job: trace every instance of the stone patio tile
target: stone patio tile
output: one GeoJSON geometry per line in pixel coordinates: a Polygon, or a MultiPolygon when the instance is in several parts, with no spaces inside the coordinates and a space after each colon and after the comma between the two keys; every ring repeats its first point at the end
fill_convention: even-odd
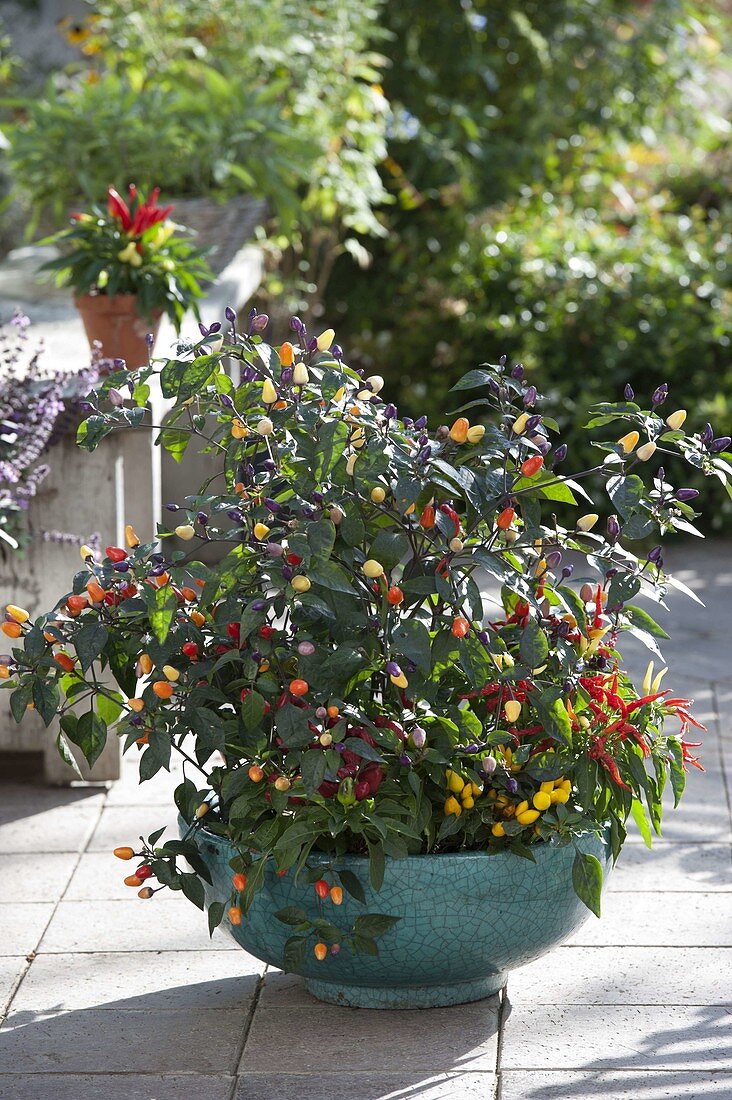
{"type": "Polygon", "coordinates": [[[0,854],[0,901],[53,901],[58,899],[65,889],[78,858],[77,853],[52,852],[54,853],[14,853],[0,854]]]}
{"type": "Polygon", "coordinates": [[[504,1019],[501,1069],[590,1069],[717,1070],[732,1069],[732,1032],[729,1009],[718,1007],[637,1006],[630,1004],[619,1006],[534,1005],[523,1004],[513,1007],[504,1019]]]}
{"type": "Polygon", "coordinates": [[[54,903],[29,902],[0,904],[0,952],[4,955],[26,955],[35,950],[53,911],[54,903]]]}
{"type": "Polygon", "coordinates": [[[533,1073],[509,1071],[501,1075],[501,1100],[728,1100],[732,1095],[732,1074],[716,1073],[618,1070],[613,1072],[564,1072],[533,1073]]]}
{"type": "Polygon", "coordinates": [[[115,806],[105,807],[88,846],[88,851],[99,851],[111,853],[115,847],[129,845],[135,847],[141,835],[146,838],[152,833],[166,825],[167,831],[163,839],[178,839],[177,812],[171,798],[166,806],[139,806],[129,807],[115,806]]]}
{"type": "Polygon", "coordinates": [[[20,957],[0,957],[0,1018],[4,1015],[13,992],[20,977],[27,965],[26,960],[20,957]]]}
{"type": "Polygon", "coordinates": [[[591,917],[569,942],[574,945],[607,946],[628,944],[644,946],[684,947],[688,942],[699,947],[732,946],[732,893],[674,893],[672,898],[662,892],[635,892],[630,899],[624,894],[607,894],[603,900],[601,921],[591,917]]]}
{"type": "Polygon", "coordinates": [[[234,1079],[227,1076],[174,1075],[168,1076],[129,1074],[120,1075],[104,1074],[85,1075],[67,1074],[42,1074],[24,1075],[0,1074],[0,1100],[100,1100],[103,1096],[117,1100],[177,1100],[197,1100],[204,1097],[208,1100],[228,1100],[234,1079]]]}
{"type": "Polygon", "coordinates": [[[216,1010],[196,1009],[188,1012],[102,1011],[91,1009],[36,1018],[32,1014],[11,1012],[0,1031],[0,1066],[12,1066],[15,1074],[34,1074],[54,1072],[85,1074],[97,1072],[103,1066],[106,1073],[133,1073],[140,1066],[159,1074],[193,1073],[202,1074],[232,1073],[247,1019],[247,1010],[222,1012],[216,1010]]]}
{"type": "Polygon", "coordinates": [[[508,992],[511,1003],[598,1005],[732,1005],[732,983],[728,980],[732,969],[732,948],[563,947],[509,974],[508,992]]]}
{"type": "MultiPolygon", "coordinates": [[[[729,815],[727,811],[727,794],[724,777],[718,763],[716,751],[711,751],[703,756],[706,771],[702,773],[691,767],[688,773],[686,788],[678,808],[674,811],[670,788],[664,799],[664,815],[662,823],[662,836],[666,841],[703,842],[716,841],[729,842],[732,838],[729,815]]],[[[644,844],[632,821],[629,826],[628,843],[644,844]]]]}
{"type": "Polygon", "coordinates": [[[496,1076],[489,1072],[448,1073],[431,1076],[416,1071],[412,1073],[317,1073],[306,1076],[294,1074],[246,1074],[240,1078],[233,1100],[341,1100],[447,1100],[495,1100],[496,1076]]]}
{"type": "Polygon", "coordinates": [[[171,772],[161,771],[157,775],[141,784],[139,778],[138,761],[128,753],[123,759],[120,779],[114,783],[110,789],[106,805],[115,806],[136,806],[169,805],[172,801],[172,794],[178,784],[183,780],[182,768],[173,764],[171,772]]]}
{"type": "Polygon", "coordinates": [[[264,965],[242,950],[237,952],[173,951],[146,954],[141,960],[139,953],[115,953],[38,955],[32,964],[13,1002],[13,1012],[40,1015],[92,1009],[102,1011],[142,1010],[157,1011],[208,1009],[249,1009],[264,965]]]}
{"type": "Polygon", "coordinates": [[[3,780],[0,784],[0,805],[4,814],[10,810],[21,811],[20,816],[30,816],[53,809],[64,807],[71,807],[91,809],[95,808],[99,809],[106,796],[106,788],[96,785],[65,787],[55,787],[28,783],[3,780]]]}
{"type": "Polygon", "coordinates": [[[40,951],[57,953],[134,951],[145,952],[173,950],[183,951],[212,950],[241,950],[232,939],[219,931],[210,940],[205,915],[181,896],[157,908],[155,900],[142,901],[135,896],[128,901],[64,901],[60,903],[40,946],[40,951]]]}
{"type": "Polygon", "coordinates": [[[286,1040],[286,1060],[302,1074],[320,1074],[326,1066],[337,1066],[342,1075],[362,1072],[434,1074],[449,1071],[495,1071],[497,1051],[498,997],[456,1008],[434,1009],[427,1013],[417,1010],[393,1012],[349,1009],[319,1005],[310,1006],[304,1014],[302,1008],[257,1008],[240,1066],[241,1074],[270,1073],[283,1061],[283,1044],[286,1040]]]}
{"type": "Polygon", "coordinates": [[[732,845],[711,843],[687,844],[657,840],[650,851],[643,845],[625,845],[619,860],[608,881],[608,892],[632,892],[649,890],[678,891],[709,891],[732,890],[732,845]]]}
{"type": "Polygon", "coordinates": [[[260,1009],[277,1008],[323,1007],[323,1003],[319,1001],[306,991],[302,978],[294,974],[286,974],[278,970],[268,969],[265,976],[260,995],[259,1003],[260,1009]]]}
{"type": "MultiPolygon", "coordinates": [[[[98,852],[88,852],[81,856],[64,896],[64,900],[129,900],[134,898],[136,891],[124,885],[124,877],[133,873],[138,861],[120,861],[113,855],[110,849],[98,852]]],[[[155,895],[154,904],[157,905],[171,901],[180,900],[180,894],[166,889],[155,895]]]]}
{"type": "Polygon", "coordinates": [[[17,853],[76,852],[86,843],[96,824],[101,803],[71,803],[46,809],[40,808],[7,806],[0,800],[0,853],[17,853]]]}

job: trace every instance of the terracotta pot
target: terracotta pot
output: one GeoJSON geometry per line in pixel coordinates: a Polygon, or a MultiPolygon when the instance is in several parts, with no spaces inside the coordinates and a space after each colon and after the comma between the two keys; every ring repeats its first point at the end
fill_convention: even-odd
{"type": "Polygon", "coordinates": [[[98,294],[76,297],[75,303],[80,313],[90,345],[100,342],[105,358],[120,358],[125,360],[129,369],[136,369],[147,361],[148,353],[145,336],[151,331],[156,338],[163,312],[157,310],[151,318],[144,318],[137,312],[137,296],[133,294],[123,294],[111,296],[98,294]]]}

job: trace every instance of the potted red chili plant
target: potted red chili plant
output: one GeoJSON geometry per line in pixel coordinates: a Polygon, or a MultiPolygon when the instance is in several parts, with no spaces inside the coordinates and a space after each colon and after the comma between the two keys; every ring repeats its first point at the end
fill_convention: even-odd
{"type": "Polygon", "coordinates": [[[186,236],[186,230],[171,219],[172,205],[158,206],[159,188],[155,188],[146,200],[131,183],[126,202],[113,187],[109,187],[106,210],[95,206],[90,212],[72,214],[72,225],[47,240],[60,246],[62,255],[44,265],[44,270],[55,271],[57,285],[72,287],[90,344],[99,343],[106,359],[123,359],[130,368],[138,367],[148,359],[148,341],[153,345],[163,314],[167,315],[178,332],[185,312],[190,308],[197,317],[197,302],[202,295],[202,286],[213,277],[202,255],[186,236]]]}

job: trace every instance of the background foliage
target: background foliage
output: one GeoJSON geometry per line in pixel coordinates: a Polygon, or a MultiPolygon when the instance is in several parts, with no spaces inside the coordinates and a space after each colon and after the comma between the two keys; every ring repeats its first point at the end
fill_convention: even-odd
{"type": "MultiPolygon", "coordinates": [[[[467,365],[509,354],[525,363],[539,387],[560,399],[572,446],[582,448],[574,411],[594,400],[601,379],[619,393],[626,380],[641,394],[668,380],[677,405],[699,403],[718,433],[728,429],[732,386],[729,362],[729,106],[732,78],[722,47],[732,28],[729,5],[688,0],[471,0],[383,5],[379,0],[324,0],[315,7],[288,0],[95,0],[83,25],[63,28],[80,53],[73,69],[54,74],[46,91],[5,107],[17,188],[37,211],[66,211],[75,191],[97,192],[123,171],[141,185],[161,181],[169,193],[228,195],[247,190],[268,198],[272,218],[263,237],[271,262],[264,299],[277,327],[289,311],[334,317],[358,364],[385,374],[405,413],[444,416],[446,392],[467,365]]],[[[721,497],[710,524],[717,528],[730,518],[721,497]]]]}

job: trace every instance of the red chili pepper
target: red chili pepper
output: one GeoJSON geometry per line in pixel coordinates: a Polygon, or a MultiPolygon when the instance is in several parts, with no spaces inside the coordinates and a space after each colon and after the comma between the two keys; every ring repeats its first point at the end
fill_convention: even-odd
{"type": "Polygon", "coordinates": [[[595,611],[593,623],[594,628],[601,628],[602,620],[603,603],[602,596],[602,588],[598,583],[595,599],[595,611]]]}
{"type": "Polygon", "coordinates": [[[529,478],[534,476],[542,468],[544,461],[543,457],[540,454],[526,459],[522,464],[520,469],[523,476],[529,478]]]}
{"type": "Polygon", "coordinates": [[[132,221],[129,209],[127,205],[118,193],[113,187],[108,187],[108,210],[111,216],[120,221],[124,230],[128,231],[132,225],[132,221]]]}
{"type": "Polygon", "coordinates": [[[105,554],[114,564],[125,560],[128,556],[128,552],[122,548],[114,546],[108,546],[105,550],[105,554]]]}
{"type": "Polygon", "coordinates": [[[453,508],[447,504],[440,505],[440,511],[452,520],[454,527],[454,533],[456,537],[460,534],[461,527],[459,517],[453,508]]]}

